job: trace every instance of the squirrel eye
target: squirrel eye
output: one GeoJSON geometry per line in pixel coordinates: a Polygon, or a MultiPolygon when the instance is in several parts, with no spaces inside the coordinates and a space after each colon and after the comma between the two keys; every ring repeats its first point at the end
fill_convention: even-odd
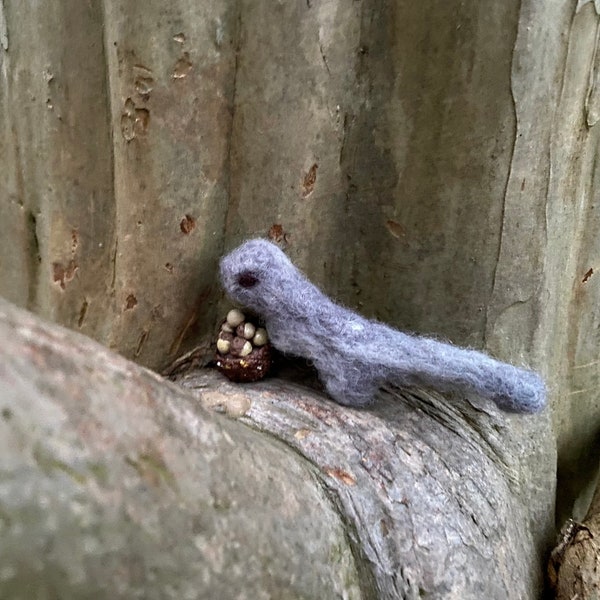
{"type": "Polygon", "coordinates": [[[245,288],[250,288],[255,286],[259,281],[258,277],[253,273],[249,271],[244,271],[238,275],[237,280],[239,285],[245,288]]]}

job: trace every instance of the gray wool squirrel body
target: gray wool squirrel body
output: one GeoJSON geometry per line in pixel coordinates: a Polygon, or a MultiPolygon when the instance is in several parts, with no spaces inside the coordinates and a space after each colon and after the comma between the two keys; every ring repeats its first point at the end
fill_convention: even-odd
{"type": "Polygon", "coordinates": [[[367,319],[333,302],[305,277],[276,245],[262,239],[253,239],[244,243],[221,260],[220,269],[223,286],[231,299],[254,312],[263,319],[273,345],[281,352],[312,360],[329,395],[341,405],[363,406],[372,402],[379,388],[387,383],[402,387],[421,385],[443,392],[473,392],[496,403],[499,407],[507,411],[528,413],[537,412],[545,406],[546,392],[544,382],[537,373],[498,361],[478,351],[461,348],[429,338],[406,334],[377,321],[367,319]]]}

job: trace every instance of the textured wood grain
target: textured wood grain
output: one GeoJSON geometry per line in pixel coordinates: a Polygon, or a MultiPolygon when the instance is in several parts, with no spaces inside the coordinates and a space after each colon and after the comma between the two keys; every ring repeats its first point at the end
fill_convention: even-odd
{"type": "Polygon", "coordinates": [[[541,457],[550,452],[549,419],[508,417],[478,399],[444,398],[421,391],[410,393],[391,390],[369,410],[352,410],[333,403],[318,391],[279,378],[247,386],[231,384],[215,371],[194,370],[178,375],[179,387],[80,336],[0,301],[0,528],[0,598],[58,597],[63,598],[378,598],[538,598],[543,558],[552,519],[554,472],[541,457]]]}
{"type": "Polygon", "coordinates": [[[347,305],[406,329],[489,350],[498,358],[539,368],[550,382],[560,487],[558,520],[584,516],[597,469],[600,359],[598,169],[599,102],[598,16],[595,2],[458,0],[435,4],[387,0],[274,2],[270,0],[135,2],[124,0],[45,2],[0,2],[0,293],[20,305],[92,337],[141,364],[158,369],[195,345],[209,349],[222,297],[216,277],[217,257],[247,237],[271,233],[315,282],[347,305]]]}
{"type": "Polygon", "coordinates": [[[288,447],[306,459],[315,468],[348,527],[351,543],[372,574],[377,598],[538,598],[542,585],[544,556],[552,531],[554,470],[544,466],[552,449],[545,440],[550,427],[549,419],[508,417],[492,405],[476,399],[443,397],[423,390],[389,390],[369,409],[348,409],[307,388],[278,378],[246,386],[232,384],[215,372],[194,370],[176,379],[182,386],[200,391],[204,402],[223,412],[236,414],[244,424],[282,440],[288,447]]]}
{"type": "Polygon", "coordinates": [[[552,552],[549,564],[549,579],[557,600],[570,600],[574,598],[592,599],[600,596],[600,486],[597,486],[586,516],[581,523],[574,520],[569,520],[562,529],[558,543],[552,552]]]}
{"type": "Polygon", "coordinates": [[[230,419],[209,413],[202,405],[201,399],[71,331],[49,325],[0,299],[0,590],[0,598],[19,600],[34,598],[103,599],[238,598],[242,599],[375,598],[369,574],[348,542],[352,535],[313,467],[279,442],[230,419]]]}

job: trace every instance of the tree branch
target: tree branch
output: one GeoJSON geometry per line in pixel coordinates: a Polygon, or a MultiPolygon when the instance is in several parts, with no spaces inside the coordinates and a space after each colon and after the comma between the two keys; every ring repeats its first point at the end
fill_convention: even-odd
{"type": "Polygon", "coordinates": [[[0,597],[13,598],[52,594],[62,598],[271,597],[300,598],[416,598],[420,596],[475,598],[537,597],[541,584],[541,560],[552,528],[553,474],[538,468],[540,454],[551,452],[548,417],[510,417],[478,399],[448,399],[422,391],[388,390],[374,407],[357,411],[334,404],[319,392],[279,379],[243,386],[231,384],[212,371],[198,370],[179,376],[178,386],[114,354],[85,337],[45,322],[0,300],[0,536],[0,597]]]}

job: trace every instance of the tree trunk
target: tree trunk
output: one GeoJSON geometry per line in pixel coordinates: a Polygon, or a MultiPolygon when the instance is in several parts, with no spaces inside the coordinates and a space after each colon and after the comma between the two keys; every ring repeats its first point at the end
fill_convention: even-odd
{"type": "Polygon", "coordinates": [[[553,474],[539,458],[552,449],[533,440],[549,440],[549,419],[508,417],[478,399],[448,399],[422,391],[391,391],[371,410],[353,410],[337,405],[318,392],[277,379],[249,386],[232,385],[214,371],[194,370],[178,377],[187,392],[76,334],[49,324],[3,301],[0,305],[1,364],[0,375],[0,534],[0,597],[5,598],[267,598],[536,598],[540,592],[543,555],[552,526],[553,474]],[[230,419],[208,413],[206,406],[226,412],[230,419]]]}
{"type": "MultiPolygon", "coordinates": [[[[346,305],[407,330],[439,336],[490,352],[501,359],[538,368],[546,377],[550,389],[552,430],[541,431],[524,462],[523,483],[532,485],[521,501],[535,505],[536,481],[550,490],[556,485],[545,476],[558,465],[557,523],[585,515],[597,473],[600,354],[599,210],[597,205],[599,128],[599,2],[551,0],[453,0],[437,4],[388,0],[308,0],[292,2],[257,0],[50,2],[0,2],[0,293],[18,305],[89,336],[140,364],[159,370],[193,347],[206,358],[223,305],[216,274],[218,257],[248,236],[268,236],[280,243],[310,278],[346,305]]],[[[510,429],[519,440],[531,435],[532,419],[510,419],[510,429]]],[[[545,538],[545,525],[533,537],[545,538]]]]}
{"type": "Polygon", "coordinates": [[[561,538],[559,543],[553,551],[549,565],[549,577],[557,600],[570,600],[576,598],[591,599],[600,597],[600,484],[596,488],[589,510],[582,524],[571,519],[566,523],[561,532],[561,538]]]}

